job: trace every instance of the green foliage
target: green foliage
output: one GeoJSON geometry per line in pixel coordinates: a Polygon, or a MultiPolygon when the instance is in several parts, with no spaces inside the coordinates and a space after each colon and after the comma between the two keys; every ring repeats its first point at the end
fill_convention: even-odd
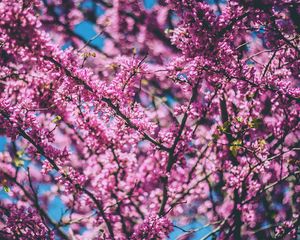
{"type": "Polygon", "coordinates": [[[238,153],[238,151],[242,146],[242,140],[238,139],[234,141],[233,141],[230,147],[229,148],[233,156],[236,157],[238,153]]]}
{"type": "Polygon", "coordinates": [[[222,133],[226,133],[231,125],[231,122],[227,121],[221,126],[219,126],[217,127],[220,132],[222,133]]]}
{"type": "Polygon", "coordinates": [[[24,159],[23,161],[22,157],[24,153],[24,150],[20,150],[16,152],[16,155],[14,159],[13,160],[14,165],[17,167],[23,167],[24,165],[24,159]]]}
{"type": "Polygon", "coordinates": [[[60,120],[61,122],[62,117],[58,115],[59,116],[57,116],[50,122],[57,124],[60,120]]]}
{"type": "Polygon", "coordinates": [[[6,185],[5,186],[4,184],[3,189],[6,193],[10,192],[10,188],[6,185]]]}
{"type": "Polygon", "coordinates": [[[261,126],[263,121],[261,121],[263,120],[259,118],[256,118],[252,119],[252,120],[248,122],[249,127],[252,128],[256,129],[260,127],[261,126]]]}

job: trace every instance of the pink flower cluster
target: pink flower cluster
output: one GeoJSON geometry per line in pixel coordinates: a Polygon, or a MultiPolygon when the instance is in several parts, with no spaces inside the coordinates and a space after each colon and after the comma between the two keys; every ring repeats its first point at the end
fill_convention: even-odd
{"type": "Polygon", "coordinates": [[[135,240],[142,239],[151,239],[155,238],[162,239],[168,236],[169,235],[167,234],[171,232],[173,228],[172,224],[169,219],[168,219],[164,217],[160,217],[156,215],[151,215],[146,218],[143,223],[142,223],[136,227],[137,229],[133,234],[132,239],[137,239],[135,240]]]}
{"type": "Polygon", "coordinates": [[[1,238],[6,239],[16,239],[25,240],[44,239],[44,240],[48,239],[55,240],[54,235],[52,231],[46,226],[41,217],[37,211],[31,208],[27,208],[23,206],[18,207],[13,205],[0,206],[1,220],[1,225],[5,226],[1,232],[1,238]]]}
{"type": "Polygon", "coordinates": [[[197,233],[201,227],[187,231],[184,226],[194,221],[210,227],[211,231],[207,237],[215,236],[219,239],[295,239],[299,237],[300,185],[300,135],[299,38],[300,28],[299,24],[300,6],[297,0],[255,0],[235,1],[159,0],[150,10],[139,0],[33,0],[1,0],[0,5],[0,137],[5,139],[4,149],[0,154],[0,239],[112,239],[166,239],[176,226],[183,238],[197,233]],[[95,36],[87,41],[77,30],[78,24],[88,23],[96,30],[95,36]],[[52,202],[61,201],[61,209],[51,209],[52,202]],[[103,48],[94,43],[101,37],[104,41],[103,48]],[[53,211],[60,214],[59,219],[50,217],[53,211]]]}

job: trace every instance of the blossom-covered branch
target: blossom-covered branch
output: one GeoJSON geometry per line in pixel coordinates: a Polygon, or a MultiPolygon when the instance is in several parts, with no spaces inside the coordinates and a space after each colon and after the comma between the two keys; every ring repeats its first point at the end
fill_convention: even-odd
{"type": "Polygon", "coordinates": [[[299,23],[300,4],[294,0],[264,0],[224,1],[168,0],[158,1],[149,9],[142,0],[65,0],[2,0],[0,5],[0,136],[5,142],[0,153],[0,239],[167,239],[175,227],[181,233],[179,238],[192,238],[204,227],[210,230],[203,238],[232,239],[298,239],[300,216],[299,103],[300,96],[299,79],[299,23]],[[83,23],[87,23],[95,29],[95,35],[87,40],[76,28],[83,23]],[[53,200],[61,202],[61,209],[50,209],[53,200]],[[52,217],[53,211],[61,212],[59,220],[52,217]],[[188,223],[200,224],[188,231],[188,223]],[[103,47],[94,43],[101,38],[103,47]]]}

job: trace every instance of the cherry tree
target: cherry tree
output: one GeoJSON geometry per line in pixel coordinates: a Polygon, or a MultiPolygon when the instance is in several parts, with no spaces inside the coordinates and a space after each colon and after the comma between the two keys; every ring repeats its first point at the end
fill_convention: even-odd
{"type": "Polygon", "coordinates": [[[5,149],[0,154],[0,239],[166,239],[174,229],[181,231],[180,239],[192,239],[201,228],[208,227],[212,230],[202,239],[298,239],[300,220],[300,161],[299,154],[300,68],[299,27],[300,3],[296,0],[230,0],[226,1],[160,0],[149,10],[141,0],[0,0],[0,134],[5,140],[5,149]],[[75,28],[84,21],[88,21],[95,29],[96,35],[87,41],[75,28]],[[51,201],[58,197],[66,208],[57,222],[49,213],[61,209],[51,209],[51,201]],[[187,230],[186,225],[196,220],[200,227],[187,230]],[[103,38],[103,48],[96,44],[95,39],[103,38]]]}

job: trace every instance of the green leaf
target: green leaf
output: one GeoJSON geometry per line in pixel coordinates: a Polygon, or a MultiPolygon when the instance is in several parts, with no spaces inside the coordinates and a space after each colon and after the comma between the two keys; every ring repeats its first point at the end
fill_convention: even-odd
{"type": "Polygon", "coordinates": [[[24,162],[21,158],[17,157],[15,157],[13,161],[14,165],[17,167],[23,167],[24,166],[24,162]]]}
{"type": "Polygon", "coordinates": [[[217,134],[212,134],[213,141],[215,142],[219,139],[219,135],[217,134]]]}
{"type": "Polygon", "coordinates": [[[58,123],[62,118],[62,117],[58,115],[59,116],[57,116],[50,122],[54,123],[58,123]]]}
{"type": "Polygon", "coordinates": [[[266,140],[262,139],[260,139],[258,140],[259,146],[263,148],[267,143],[266,140]]]}
{"type": "Polygon", "coordinates": [[[233,156],[236,157],[238,152],[238,150],[239,148],[235,146],[230,146],[230,150],[233,156]]]}
{"type": "Polygon", "coordinates": [[[227,131],[229,128],[231,124],[231,122],[227,121],[221,126],[219,126],[217,127],[219,131],[223,133],[227,131]]]}
{"type": "Polygon", "coordinates": [[[19,158],[22,157],[25,151],[24,150],[20,150],[16,152],[16,156],[19,158]]]}
{"type": "Polygon", "coordinates": [[[224,128],[228,129],[230,127],[231,123],[232,122],[226,121],[223,125],[224,128]]]}
{"type": "Polygon", "coordinates": [[[254,118],[253,120],[249,121],[248,125],[249,125],[250,128],[254,128],[255,129],[259,128],[262,124],[262,119],[258,118],[254,118]]]}
{"type": "Polygon", "coordinates": [[[242,140],[238,139],[236,141],[235,139],[232,143],[233,146],[242,146],[242,140]]]}
{"type": "Polygon", "coordinates": [[[237,117],[236,119],[240,124],[243,120],[243,118],[241,117],[237,117]]]}
{"type": "Polygon", "coordinates": [[[238,150],[241,148],[242,144],[242,140],[238,139],[234,141],[233,141],[230,147],[229,148],[229,149],[234,157],[236,157],[238,153],[238,150]]]}
{"type": "Polygon", "coordinates": [[[6,185],[5,186],[4,184],[3,189],[6,193],[10,192],[10,188],[6,185]]]}

